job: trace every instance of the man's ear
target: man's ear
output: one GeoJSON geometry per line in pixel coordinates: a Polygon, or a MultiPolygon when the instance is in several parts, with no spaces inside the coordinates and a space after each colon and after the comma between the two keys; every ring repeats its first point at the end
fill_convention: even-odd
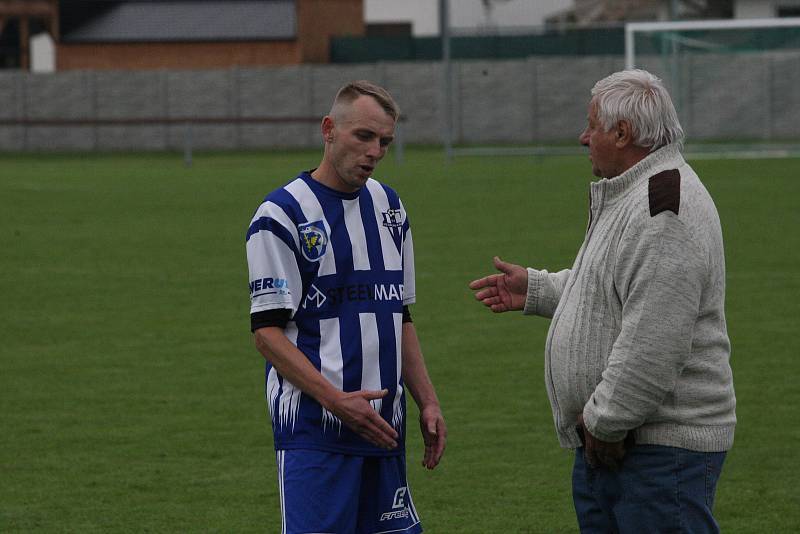
{"type": "Polygon", "coordinates": [[[616,136],[615,143],[618,148],[623,148],[633,143],[633,134],[630,122],[626,120],[619,120],[615,129],[616,136]]]}
{"type": "Polygon", "coordinates": [[[324,141],[327,142],[332,142],[334,137],[334,123],[332,118],[328,114],[322,119],[321,129],[324,141]]]}

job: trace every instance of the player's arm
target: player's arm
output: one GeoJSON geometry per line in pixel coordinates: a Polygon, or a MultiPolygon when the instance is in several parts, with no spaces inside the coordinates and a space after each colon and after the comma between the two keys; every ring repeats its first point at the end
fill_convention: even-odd
{"type": "Polygon", "coordinates": [[[427,371],[419,341],[413,322],[406,320],[402,326],[402,377],[406,387],[414,399],[419,409],[421,430],[425,446],[425,452],[422,464],[429,469],[433,469],[438,465],[446,447],[447,430],[436,393],[427,371]]]}
{"type": "Polygon", "coordinates": [[[326,380],[297,347],[286,337],[282,328],[275,326],[257,328],[254,332],[256,346],[260,353],[277,369],[278,373],[308,395],[314,398],[326,409],[335,415],[347,426],[374,445],[387,449],[397,448],[397,433],[374,409],[368,401],[384,397],[389,391],[359,391],[347,393],[339,390],[326,380]]]}

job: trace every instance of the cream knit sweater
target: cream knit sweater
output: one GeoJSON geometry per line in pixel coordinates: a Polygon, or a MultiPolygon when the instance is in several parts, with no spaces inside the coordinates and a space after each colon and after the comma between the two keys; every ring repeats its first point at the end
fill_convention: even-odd
{"type": "Polygon", "coordinates": [[[581,445],[574,428],[581,412],[590,432],[604,441],[621,441],[632,430],[637,444],[657,444],[699,451],[724,451],[732,447],[735,423],[735,399],[729,362],[730,348],[724,313],[725,269],[721,225],[712,199],[675,144],[657,150],[619,176],[591,183],[590,225],[572,268],[555,273],[528,268],[528,291],[524,313],[552,317],[545,349],[545,377],[560,444],[569,449],[581,445]]]}

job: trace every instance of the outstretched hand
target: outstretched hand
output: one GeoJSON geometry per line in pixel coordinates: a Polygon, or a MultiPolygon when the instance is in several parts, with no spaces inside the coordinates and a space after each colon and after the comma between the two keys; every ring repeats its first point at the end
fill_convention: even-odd
{"type": "Polygon", "coordinates": [[[496,313],[523,309],[525,304],[528,280],[527,270],[519,265],[508,263],[495,256],[493,260],[495,268],[503,274],[490,275],[473,281],[469,284],[470,289],[477,290],[474,297],[496,313]]]}
{"type": "Polygon", "coordinates": [[[439,463],[444,452],[446,445],[447,431],[445,422],[438,404],[424,407],[420,412],[419,419],[421,431],[425,447],[425,451],[422,465],[429,469],[434,469],[439,463]]]}
{"type": "Polygon", "coordinates": [[[341,420],[345,425],[371,443],[379,447],[389,450],[396,448],[398,435],[397,431],[387,422],[382,418],[369,401],[382,398],[388,394],[388,389],[378,391],[358,391],[342,394],[330,407],[331,412],[341,420]]]}

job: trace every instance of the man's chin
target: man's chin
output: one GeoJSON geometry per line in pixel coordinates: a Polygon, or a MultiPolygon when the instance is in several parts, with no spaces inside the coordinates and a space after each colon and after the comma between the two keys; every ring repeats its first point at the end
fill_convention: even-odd
{"type": "Polygon", "coordinates": [[[368,175],[359,174],[357,175],[351,175],[346,183],[351,187],[355,189],[358,189],[364,186],[368,180],[370,176],[368,175]]]}

